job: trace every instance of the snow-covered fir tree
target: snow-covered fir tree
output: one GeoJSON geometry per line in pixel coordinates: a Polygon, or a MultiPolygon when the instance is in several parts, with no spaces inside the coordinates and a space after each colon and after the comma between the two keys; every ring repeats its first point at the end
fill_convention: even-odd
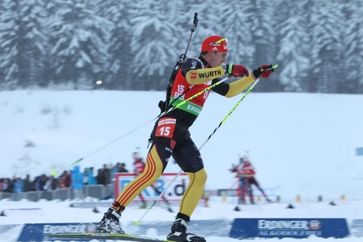
{"type": "Polygon", "coordinates": [[[310,33],[312,37],[312,41],[310,45],[311,51],[311,61],[312,59],[311,67],[315,75],[316,91],[319,92],[326,92],[333,93],[337,92],[338,84],[340,80],[344,80],[345,76],[341,72],[345,66],[342,62],[344,49],[343,48],[343,41],[345,24],[344,23],[343,4],[338,0],[334,0],[332,1],[311,1],[311,10],[310,33]]]}
{"type": "Polygon", "coordinates": [[[48,40],[48,34],[47,36],[45,25],[47,17],[44,0],[22,0],[20,6],[19,12],[21,19],[21,28],[24,33],[22,37],[24,45],[23,47],[24,51],[22,55],[25,60],[24,66],[22,66],[21,74],[22,86],[37,86],[35,85],[45,86],[44,79],[45,63],[44,63],[46,51],[46,44],[48,40]]]}
{"type": "MultiPolygon", "coordinates": [[[[253,37],[253,42],[255,49],[253,56],[253,60],[251,68],[254,68],[263,64],[269,63],[278,64],[276,59],[277,53],[276,43],[277,43],[276,39],[277,35],[275,33],[277,32],[276,21],[275,15],[276,15],[278,11],[277,7],[282,0],[268,1],[270,0],[256,0],[251,2],[253,6],[252,10],[253,14],[252,19],[251,30],[253,37]]],[[[276,91],[281,90],[282,86],[279,80],[278,75],[272,75],[267,82],[264,82],[263,89],[265,91],[276,91]]],[[[255,90],[260,90],[263,86],[257,85],[255,90]]]]}
{"type": "Polygon", "coordinates": [[[19,58],[19,53],[21,50],[20,40],[21,36],[19,35],[20,27],[19,22],[18,24],[19,18],[17,13],[18,5],[18,0],[14,1],[10,0],[5,0],[0,3],[0,10],[2,11],[0,15],[0,65],[1,83],[1,87],[8,89],[15,89],[19,83],[20,77],[20,67],[22,58],[19,58]]]}
{"type": "Polygon", "coordinates": [[[65,81],[73,84],[75,89],[82,88],[92,88],[93,84],[96,80],[101,79],[106,76],[106,70],[105,66],[107,63],[107,44],[112,23],[106,19],[99,16],[87,8],[87,1],[83,0],[63,0],[58,2],[59,6],[54,17],[50,23],[51,31],[51,39],[53,47],[51,51],[53,62],[53,66],[58,81],[65,81]]]}
{"type": "MultiPolygon", "coordinates": [[[[0,36],[3,29],[4,28],[1,16],[5,13],[6,9],[4,5],[4,2],[0,2],[0,36]]],[[[5,89],[6,89],[6,82],[4,81],[0,81],[0,90],[5,89]]],[[[4,80],[4,69],[2,68],[0,68],[0,80],[4,80]]],[[[1,52],[5,50],[4,49],[0,47],[0,61],[3,55],[5,55],[5,54],[1,52]]],[[[2,42],[0,38],[0,43],[2,42]]]]}
{"type": "MultiPolygon", "coordinates": [[[[171,23],[174,29],[173,33],[169,33],[175,36],[173,37],[178,39],[174,50],[177,55],[184,53],[190,36],[190,31],[193,26],[194,13],[197,12],[191,5],[195,1],[165,1],[164,5],[168,10],[168,15],[173,16],[171,23]]],[[[189,56],[195,55],[194,51],[198,50],[198,46],[195,46],[191,43],[188,50],[189,56]]],[[[196,35],[199,31],[199,27],[196,28],[193,34],[192,39],[196,39],[196,35]]],[[[172,68],[174,63],[170,63],[170,67],[172,68]]]]}
{"type": "Polygon", "coordinates": [[[252,6],[252,1],[246,1],[242,2],[238,0],[233,0],[229,2],[232,5],[223,4],[223,2],[219,3],[218,10],[218,15],[219,21],[214,22],[219,26],[220,33],[228,39],[228,46],[229,50],[228,58],[228,62],[233,63],[240,63],[249,66],[252,64],[254,52],[255,52],[255,46],[253,43],[253,37],[251,29],[253,24],[252,20],[253,16],[252,6]],[[230,6],[234,6],[233,8],[230,6]]]}
{"type": "Polygon", "coordinates": [[[129,12],[128,11],[130,4],[124,1],[100,0],[101,1],[96,1],[97,5],[96,13],[102,17],[106,18],[114,24],[112,29],[110,31],[110,37],[108,45],[108,63],[105,67],[108,73],[113,73],[110,75],[106,75],[105,84],[108,88],[117,89],[132,89],[133,78],[129,78],[131,66],[130,61],[132,56],[131,51],[131,43],[132,27],[130,24],[129,12]]]}
{"type": "Polygon", "coordinates": [[[361,70],[363,70],[363,23],[362,19],[363,7],[363,1],[351,1],[351,4],[347,4],[345,10],[345,17],[346,21],[344,21],[345,26],[344,37],[344,49],[343,47],[344,55],[344,66],[345,64],[344,72],[346,76],[345,81],[340,83],[340,90],[343,90],[345,92],[349,92],[349,90],[354,93],[358,93],[363,87],[363,78],[361,74],[361,70]]]}
{"type": "Polygon", "coordinates": [[[131,70],[133,79],[138,88],[142,87],[148,89],[161,89],[165,88],[165,83],[160,80],[168,78],[166,73],[170,71],[170,65],[175,59],[177,55],[177,44],[180,40],[174,35],[175,28],[173,21],[174,16],[170,16],[168,13],[168,9],[165,4],[169,1],[166,0],[158,1],[141,0],[134,3],[130,10],[130,20],[133,27],[133,31],[131,39],[131,48],[133,55],[131,70]]]}
{"type": "Polygon", "coordinates": [[[44,30],[44,25],[47,15],[45,9],[45,5],[43,0],[22,0],[10,1],[6,0],[2,4],[4,12],[0,17],[0,39],[1,47],[0,52],[1,66],[6,84],[11,89],[15,84],[19,87],[24,87],[40,85],[43,78],[45,50],[45,44],[47,40],[47,36],[44,30]]]}
{"type": "Polygon", "coordinates": [[[227,60],[230,63],[240,63],[252,69],[264,63],[277,63],[281,66],[264,85],[258,85],[255,90],[260,91],[350,92],[363,93],[363,82],[359,72],[362,67],[363,46],[362,9],[363,2],[359,0],[346,1],[304,0],[293,2],[286,0],[233,0],[226,2],[215,0],[157,1],[69,0],[1,0],[0,5],[0,89],[26,88],[30,86],[53,87],[52,84],[63,87],[68,84],[67,88],[96,88],[95,81],[99,79],[104,81],[102,87],[112,89],[151,89],[164,90],[178,56],[184,52],[187,45],[194,14],[198,12],[199,24],[188,49],[188,56],[195,56],[199,54],[201,41],[210,34],[220,34],[228,38],[230,50],[227,60]]]}
{"type": "MultiPolygon", "coordinates": [[[[218,7],[221,2],[216,0],[209,0],[207,5],[205,1],[199,0],[194,1],[189,1],[187,7],[189,10],[188,15],[185,15],[184,23],[188,24],[184,28],[185,33],[190,30],[190,25],[195,12],[199,13],[198,14],[198,19],[199,19],[197,28],[190,45],[190,55],[196,56],[199,54],[202,40],[208,36],[214,34],[220,34],[219,29],[220,17],[218,13],[216,12],[218,7]]],[[[180,39],[185,39],[185,35],[180,39]]]]}
{"type": "Polygon", "coordinates": [[[307,0],[302,0],[298,2],[294,2],[282,1],[277,7],[278,14],[276,28],[278,32],[277,38],[279,39],[278,48],[277,62],[280,63],[279,78],[282,85],[285,91],[303,91],[303,81],[305,79],[310,68],[310,60],[308,56],[309,45],[310,37],[308,29],[308,16],[304,10],[307,4],[307,0]]]}

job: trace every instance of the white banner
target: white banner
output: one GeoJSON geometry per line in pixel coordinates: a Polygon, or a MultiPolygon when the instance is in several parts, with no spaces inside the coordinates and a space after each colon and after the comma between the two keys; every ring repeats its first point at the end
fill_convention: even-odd
{"type": "MultiPolygon", "coordinates": [[[[188,184],[189,177],[184,173],[183,173],[176,178],[170,186],[169,185],[178,173],[164,173],[153,185],[148,187],[141,193],[146,201],[151,201],[159,199],[160,201],[160,193],[164,191],[168,187],[167,191],[164,194],[165,198],[171,201],[176,201],[180,200],[185,191],[188,184]]],[[[116,197],[123,188],[135,178],[136,174],[134,173],[116,173],[115,178],[115,189],[114,193],[116,197]]],[[[141,200],[139,196],[135,197],[135,201],[139,201],[141,200]]]]}

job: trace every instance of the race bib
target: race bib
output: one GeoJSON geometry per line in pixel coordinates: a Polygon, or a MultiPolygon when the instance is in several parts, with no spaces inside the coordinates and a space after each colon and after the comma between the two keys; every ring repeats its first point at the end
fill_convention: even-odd
{"type": "Polygon", "coordinates": [[[164,137],[172,139],[174,132],[176,123],[176,119],[172,118],[163,118],[158,121],[158,122],[155,134],[156,137],[164,137]]]}

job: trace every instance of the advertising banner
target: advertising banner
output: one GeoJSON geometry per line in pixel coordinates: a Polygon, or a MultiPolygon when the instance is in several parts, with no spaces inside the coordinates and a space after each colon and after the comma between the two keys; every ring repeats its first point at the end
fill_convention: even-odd
{"type": "MultiPolygon", "coordinates": [[[[198,230],[201,234],[212,236],[230,237],[238,239],[257,238],[306,238],[312,235],[325,238],[343,238],[349,236],[362,237],[362,230],[363,220],[358,219],[352,221],[351,234],[348,228],[346,219],[340,218],[255,218],[246,219],[242,218],[238,218],[233,220],[194,220],[190,228],[193,232],[198,230]]],[[[27,242],[54,241],[54,238],[48,236],[51,234],[68,233],[75,234],[91,232],[95,232],[97,223],[38,223],[34,224],[14,225],[0,225],[0,231],[5,232],[18,227],[21,231],[17,241],[27,242]]],[[[141,234],[146,234],[148,230],[157,228],[159,234],[167,234],[170,230],[170,221],[149,221],[138,226],[134,233],[141,234]]]]}
{"type": "Polygon", "coordinates": [[[47,238],[47,234],[66,233],[78,233],[95,232],[96,227],[97,223],[54,223],[50,224],[42,223],[35,224],[25,224],[19,236],[17,241],[25,242],[44,241],[50,241],[53,239],[47,238]]]}
{"type": "MultiPolygon", "coordinates": [[[[173,180],[178,173],[164,173],[152,186],[148,187],[141,193],[146,201],[151,201],[159,199],[159,195],[166,189],[167,189],[164,196],[170,201],[179,201],[184,193],[186,189],[188,182],[188,176],[184,173],[180,174],[173,182],[173,180]],[[172,184],[169,186],[170,182],[172,184]]],[[[115,176],[115,190],[114,192],[116,198],[118,193],[129,183],[135,178],[136,174],[134,173],[117,173],[115,176]]],[[[136,197],[134,201],[140,201],[140,197],[136,197]]]]}
{"type": "Polygon", "coordinates": [[[350,235],[346,219],[342,218],[269,218],[260,218],[242,219],[238,218],[234,220],[230,233],[230,237],[242,239],[259,237],[262,238],[306,238],[313,235],[314,236],[326,238],[332,237],[337,238],[343,238],[350,235]]]}

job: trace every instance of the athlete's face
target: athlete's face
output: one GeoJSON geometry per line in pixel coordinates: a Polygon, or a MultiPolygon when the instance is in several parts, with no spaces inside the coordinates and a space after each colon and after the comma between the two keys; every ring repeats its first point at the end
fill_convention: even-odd
{"type": "Polygon", "coordinates": [[[220,65],[224,63],[225,63],[226,58],[227,54],[227,52],[210,52],[209,56],[210,56],[208,63],[212,66],[210,67],[215,67],[220,65]]]}

